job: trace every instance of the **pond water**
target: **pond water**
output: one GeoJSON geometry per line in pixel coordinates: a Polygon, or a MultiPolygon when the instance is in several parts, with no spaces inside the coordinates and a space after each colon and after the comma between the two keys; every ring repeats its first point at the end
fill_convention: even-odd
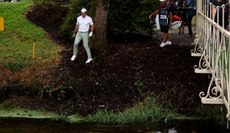
{"type": "Polygon", "coordinates": [[[131,125],[120,126],[98,125],[82,125],[70,124],[62,122],[56,122],[45,120],[12,119],[0,119],[0,133],[227,133],[226,125],[216,124],[209,122],[194,121],[180,122],[175,122],[164,124],[151,124],[131,125]]]}

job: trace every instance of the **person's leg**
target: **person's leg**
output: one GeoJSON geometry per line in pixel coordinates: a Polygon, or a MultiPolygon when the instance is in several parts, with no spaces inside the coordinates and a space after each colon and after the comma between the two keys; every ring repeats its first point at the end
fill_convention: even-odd
{"type": "Polygon", "coordinates": [[[88,41],[89,38],[88,33],[82,33],[83,45],[86,51],[88,59],[92,59],[91,52],[88,44],[89,40],[88,41]]]}
{"type": "Polygon", "coordinates": [[[186,10],[183,10],[182,19],[181,32],[183,35],[184,31],[185,24],[187,24],[187,14],[186,16],[187,12],[186,10]]]}
{"type": "Polygon", "coordinates": [[[184,32],[184,28],[185,22],[183,20],[182,23],[179,29],[179,34],[183,34],[184,32]]]}
{"type": "Polygon", "coordinates": [[[182,20],[181,26],[179,28],[179,34],[182,34],[184,32],[184,28],[185,20],[186,20],[184,16],[185,16],[184,13],[184,12],[181,8],[179,16],[181,17],[181,22],[182,20]]]}
{"type": "Polygon", "coordinates": [[[167,42],[169,38],[169,26],[161,26],[161,32],[163,33],[162,40],[163,43],[167,42]]]}
{"type": "Polygon", "coordinates": [[[166,34],[165,37],[166,35],[166,40],[165,44],[168,45],[172,45],[172,42],[170,40],[170,33],[168,32],[164,34],[166,34]]]}
{"type": "Polygon", "coordinates": [[[188,25],[189,35],[192,35],[192,20],[193,16],[191,15],[189,15],[188,18],[188,24],[187,22],[188,25]]]}
{"type": "Polygon", "coordinates": [[[162,44],[161,42],[160,47],[163,47],[167,45],[171,45],[172,43],[173,42],[169,41],[169,26],[161,26],[161,32],[163,33],[162,40],[162,44]]]}
{"type": "Polygon", "coordinates": [[[163,35],[163,42],[166,43],[169,39],[169,33],[167,32],[166,31],[163,35]]]}
{"type": "Polygon", "coordinates": [[[169,38],[170,35],[169,30],[169,26],[170,25],[166,26],[166,29],[164,33],[165,34],[164,37],[165,35],[164,43],[167,45],[171,45],[173,43],[169,40],[170,36],[169,38]]]}
{"type": "Polygon", "coordinates": [[[161,42],[160,47],[163,47],[167,45],[171,45],[171,42],[167,39],[169,39],[169,33],[167,32],[163,32],[162,40],[162,44],[161,42]]]}
{"type": "Polygon", "coordinates": [[[78,49],[78,45],[80,42],[82,37],[81,37],[80,33],[77,33],[75,37],[75,39],[73,47],[73,55],[76,56],[77,56],[78,49]]]}

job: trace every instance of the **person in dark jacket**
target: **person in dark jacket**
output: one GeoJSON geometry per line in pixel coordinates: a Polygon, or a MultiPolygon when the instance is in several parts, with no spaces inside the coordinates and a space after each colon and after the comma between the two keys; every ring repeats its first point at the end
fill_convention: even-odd
{"type": "Polygon", "coordinates": [[[172,12],[171,7],[169,2],[171,1],[164,0],[160,0],[160,5],[158,9],[156,11],[149,15],[150,20],[152,17],[156,17],[158,14],[159,16],[160,29],[163,34],[162,43],[161,42],[160,47],[165,47],[167,45],[171,45],[172,43],[169,39],[169,29],[172,23],[172,12]]]}
{"type": "Polygon", "coordinates": [[[177,3],[178,14],[182,19],[182,23],[180,28],[179,29],[179,34],[184,33],[184,26],[186,22],[186,0],[178,0],[177,3]]]}
{"type": "Polygon", "coordinates": [[[194,0],[186,0],[186,22],[188,26],[189,34],[190,35],[192,35],[193,34],[192,29],[192,20],[196,12],[195,9],[195,4],[194,0]]]}

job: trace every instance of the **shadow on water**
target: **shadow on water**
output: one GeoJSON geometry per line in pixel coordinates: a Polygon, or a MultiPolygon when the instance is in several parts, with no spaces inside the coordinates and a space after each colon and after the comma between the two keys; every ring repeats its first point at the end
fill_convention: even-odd
{"type": "Polygon", "coordinates": [[[47,120],[43,120],[21,119],[9,119],[3,118],[5,119],[0,119],[0,133],[225,133],[230,132],[226,130],[225,125],[217,124],[215,124],[211,122],[192,121],[180,122],[175,122],[164,124],[154,124],[132,125],[119,126],[99,125],[82,125],[70,124],[62,122],[55,122],[47,120]]]}

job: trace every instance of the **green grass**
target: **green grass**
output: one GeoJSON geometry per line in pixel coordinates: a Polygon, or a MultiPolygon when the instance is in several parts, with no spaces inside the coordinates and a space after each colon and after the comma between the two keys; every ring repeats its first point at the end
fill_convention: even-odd
{"type": "Polygon", "coordinates": [[[42,110],[36,110],[24,109],[16,107],[5,107],[4,105],[0,105],[0,118],[20,118],[39,119],[60,120],[75,124],[104,124],[108,125],[112,124],[121,125],[131,124],[156,123],[161,122],[165,123],[169,122],[182,121],[197,121],[201,120],[201,121],[205,120],[210,121],[219,121],[224,122],[226,119],[223,117],[226,111],[220,111],[220,106],[215,106],[210,112],[210,106],[206,105],[201,108],[198,115],[187,116],[180,114],[174,112],[164,108],[160,105],[156,103],[155,99],[152,97],[147,97],[146,100],[137,104],[133,107],[120,112],[113,113],[112,111],[100,110],[95,114],[93,114],[86,116],[82,116],[77,114],[69,115],[70,116],[55,113],[53,112],[49,112],[42,110]]]}
{"type": "Polygon", "coordinates": [[[4,64],[8,67],[17,67],[19,64],[19,67],[23,67],[27,65],[32,63],[33,59],[32,58],[32,49],[34,43],[35,45],[35,58],[37,62],[46,61],[50,61],[57,57],[57,52],[62,48],[51,40],[47,33],[41,28],[33,24],[33,23],[26,19],[25,15],[28,10],[32,4],[32,0],[23,0],[20,2],[0,2],[0,17],[4,17],[4,31],[0,33],[0,64],[4,64]]]}
{"type": "Polygon", "coordinates": [[[82,123],[103,124],[118,124],[147,123],[162,122],[166,122],[176,120],[180,121],[185,120],[197,120],[198,118],[193,117],[189,117],[172,112],[161,107],[155,102],[154,98],[148,98],[143,102],[139,103],[135,106],[133,108],[127,109],[124,111],[115,113],[106,111],[99,111],[95,114],[90,115],[86,116],[74,115],[66,116],[53,113],[44,111],[36,110],[38,111],[32,111],[28,109],[12,108],[4,108],[4,106],[0,105],[0,118],[3,117],[23,118],[44,119],[59,120],[66,121],[70,123],[82,123]]]}
{"type": "Polygon", "coordinates": [[[100,111],[94,115],[92,115],[88,116],[85,120],[86,122],[90,122],[104,124],[124,124],[137,123],[156,122],[160,122],[164,121],[165,122],[175,120],[195,120],[195,118],[189,117],[182,115],[178,114],[168,110],[161,107],[155,102],[154,98],[149,97],[143,102],[138,104],[132,108],[126,110],[122,112],[115,113],[106,111],[100,111]]]}

